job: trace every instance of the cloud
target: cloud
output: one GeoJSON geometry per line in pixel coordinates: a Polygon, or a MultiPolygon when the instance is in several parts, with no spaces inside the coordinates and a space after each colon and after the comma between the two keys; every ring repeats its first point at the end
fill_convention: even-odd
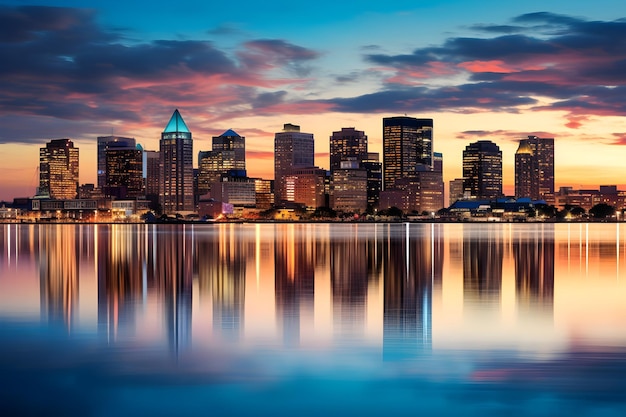
{"type": "Polygon", "coordinates": [[[316,59],[320,56],[319,52],[290,43],[284,40],[276,39],[261,39],[249,41],[244,43],[246,50],[239,53],[239,56],[243,64],[249,68],[254,69],[260,68],[269,69],[278,67],[290,69],[299,76],[305,76],[309,74],[311,69],[307,64],[311,61],[316,59]]]}
{"type": "Polygon", "coordinates": [[[480,138],[491,138],[499,140],[497,141],[506,140],[516,142],[529,136],[536,136],[542,138],[552,138],[556,135],[552,133],[541,131],[524,132],[504,130],[468,130],[457,133],[456,139],[469,140],[476,140],[480,138]]]}
{"type": "Polygon", "coordinates": [[[484,33],[486,37],[452,37],[437,45],[420,48],[402,54],[364,53],[365,62],[375,65],[385,83],[383,89],[357,97],[335,99],[338,111],[385,109],[391,111],[426,111],[425,100],[429,101],[431,110],[448,110],[460,112],[501,111],[509,112],[521,106],[541,111],[564,110],[569,113],[566,122],[569,128],[578,128],[588,115],[623,115],[626,110],[624,95],[626,87],[626,43],[617,40],[626,38],[626,20],[602,21],[590,21],[580,18],[543,12],[520,15],[512,19],[512,24],[477,24],[470,27],[484,33]],[[368,105],[364,104],[369,100],[374,100],[368,105]],[[411,88],[397,88],[404,85],[411,88]]]}
{"type": "Polygon", "coordinates": [[[615,139],[609,144],[616,145],[626,145],[626,132],[622,132],[624,133],[613,133],[612,135],[615,139]]]}

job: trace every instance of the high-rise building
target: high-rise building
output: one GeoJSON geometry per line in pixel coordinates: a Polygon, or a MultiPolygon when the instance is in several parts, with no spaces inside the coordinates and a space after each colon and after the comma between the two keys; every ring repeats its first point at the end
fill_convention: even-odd
{"type": "Polygon", "coordinates": [[[347,128],[342,128],[341,131],[335,131],[330,138],[330,169],[333,173],[336,169],[340,169],[341,162],[350,160],[357,161],[359,164],[368,158],[368,139],[363,131],[356,130],[352,127],[347,128]]]}
{"type": "Polygon", "coordinates": [[[366,170],[359,167],[358,161],[342,161],[340,167],[333,171],[332,189],[330,197],[330,204],[332,209],[340,211],[362,213],[367,209],[367,187],[368,179],[366,170]]]}
{"type": "Polygon", "coordinates": [[[169,214],[194,210],[193,179],[193,149],[192,134],[185,123],[177,108],[161,135],[160,146],[160,164],[161,168],[159,198],[163,213],[169,214]]]}
{"type": "Polygon", "coordinates": [[[151,203],[151,208],[155,209],[158,204],[159,198],[160,170],[160,153],[157,151],[144,151],[146,165],[145,178],[145,189],[146,197],[151,203]]]}
{"type": "Polygon", "coordinates": [[[382,189],[382,164],[379,160],[379,154],[377,153],[368,152],[367,158],[361,162],[363,167],[367,173],[367,199],[368,207],[373,208],[377,208],[379,205],[380,193],[382,189]]]}
{"type": "Polygon", "coordinates": [[[282,132],[277,132],[275,135],[274,159],[275,171],[275,201],[276,205],[280,205],[289,200],[287,197],[286,180],[287,176],[291,174],[294,169],[314,167],[314,139],[313,134],[301,132],[300,126],[291,124],[285,124],[282,132]]]}
{"type": "Polygon", "coordinates": [[[79,182],[79,151],[70,139],[54,139],[47,143],[45,148],[40,148],[40,184],[37,195],[46,196],[53,199],[76,199],[79,182]]]}
{"type": "Polygon", "coordinates": [[[515,157],[515,197],[529,197],[535,200],[544,200],[550,204],[554,204],[554,138],[539,138],[535,136],[528,136],[528,139],[521,139],[515,157]]]}
{"type": "Polygon", "coordinates": [[[200,151],[198,155],[198,195],[204,195],[211,191],[211,187],[213,183],[219,182],[222,176],[235,172],[237,177],[246,176],[245,151],[245,138],[230,129],[219,136],[213,137],[212,142],[212,151],[200,151]]]}
{"type": "Polygon", "coordinates": [[[496,144],[488,140],[481,140],[468,145],[463,152],[463,167],[464,187],[464,194],[471,198],[482,199],[495,199],[502,196],[502,153],[496,144]]]}
{"type": "Polygon", "coordinates": [[[104,195],[108,197],[113,197],[121,199],[143,197],[145,194],[143,176],[143,150],[131,143],[120,141],[116,141],[108,144],[106,151],[106,165],[104,195]]]}
{"type": "Polygon", "coordinates": [[[98,188],[102,190],[106,184],[106,150],[110,143],[123,142],[132,147],[136,146],[134,138],[130,138],[117,136],[101,136],[97,138],[97,184],[98,188]]]}
{"type": "Polygon", "coordinates": [[[433,119],[419,119],[403,116],[400,117],[383,118],[383,189],[393,188],[397,180],[414,175],[418,171],[431,171],[433,166],[433,119]]]}
{"type": "Polygon", "coordinates": [[[212,138],[212,150],[215,152],[228,152],[227,157],[223,156],[223,165],[222,169],[225,171],[233,170],[246,171],[245,150],[245,138],[239,135],[231,129],[229,129],[219,136],[212,138]]]}

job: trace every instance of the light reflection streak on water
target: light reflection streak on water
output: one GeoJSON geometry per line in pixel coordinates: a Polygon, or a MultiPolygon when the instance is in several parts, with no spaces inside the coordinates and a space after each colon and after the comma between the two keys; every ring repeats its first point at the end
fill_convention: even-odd
{"type": "MultiPolygon", "coordinates": [[[[5,259],[0,261],[25,274],[20,280],[37,282],[40,290],[56,281],[64,291],[41,292],[42,322],[49,327],[57,319],[63,322],[63,329],[73,335],[77,287],[82,277],[81,249],[93,238],[95,271],[100,285],[97,303],[102,303],[107,342],[100,352],[109,356],[115,349],[126,348],[133,359],[111,358],[114,368],[129,359],[134,364],[145,352],[171,348],[178,372],[224,372],[224,378],[295,378],[305,374],[324,379],[357,375],[364,380],[389,378],[393,384],[405,378],[433,383],[429,373],[450,375],[450,360],[466,371],[455,374],[456,379],[476,377],[476,383],[495,382],[525,387],[537,374],[544,383],[559,374],[578,379],[570,371],[576,360],[593,360],[593,353],[566,356],[584,349],[606,356],[610,345],[618,352],[612,360],[599,366],[624,366],[619,354],[626,344],[622,323],[626,317],[619,265],[624,247],[618,224],[616,233],[598,234],[599,225],[579,225],[579,256],[577,261],[570,225],[453,225],[408,223],[389,225],[270,225],[154,226],[79,226],[28,226],[28,233],[20,226],[5,226],[5,259]],[[212,298],[213,316],[194,327],[189,321],[205,319],[189,303],[187,290],[212,298]],[[320,343],[319,323],[327,316],[311,313],[327,310],[339,321],[324,322],[333,327],[328,343],[320,343]],[[279,273],[293,285],[280,294],[274,286],[279,273]],[[281,323],[276,336],[258,336],[269,323],[281,323]],[[162,332],[141,330],[140,325],[152,320],[162,332]],[[327,287],[321,288],[317,274],[330,276],[327,287]],[[463,250],[460,260],[450,255],[455,245],[463,250]],[[274,269],[276,276],[267,281],[260,272],[274,269]],[[503,310],[517,312],[511,321],[504,320],[503,310]],[[145,307],[151,296],[158,306],[150,311],[145,307]],[[435,279],[445,263],[449,275],[435,279]],[[503,279],[512,296],[503,297],[503,279]],[[328,270],[332,258],[338,267],[334,272],[328,270]],[[252,292],[267,294],[265,300],[252,296],[252,292]],[[377,329],[368,319],[381,318],[377,329]],[[559,366],[557,358],[567,358],[566,366],[559,366]],[[270,248],[267,256],[261,252],[262,244],[270,248]],[[39,231],[39,241],[34,244],[35,228],[39,231]],[[108,274],[103,272],[114,265],[120,266],[108,274]],[[198,252],[205,244],[212,252],[198,252]],[[137,341],[136,334],[142,331],[145,338],[137,341]],[[26,274],[34,265],[35,276],[26,274]],[[437,303],[432,301],[437,284],[437,303]],[[251,284],[245,289],[246,273],[251,284]],[[189,285],[190,279],[203,281],[189,285]]],[[[17,298],[23,289],[3,286],[0,292],[17,298]]],[[[145,365],[165,374],[164,362],[146,361],[145,365]]],[[[619,384],[610,373],[605,383],[619,384]]],[[[0,318],[10,315],[0,304],[0,318]]]]}

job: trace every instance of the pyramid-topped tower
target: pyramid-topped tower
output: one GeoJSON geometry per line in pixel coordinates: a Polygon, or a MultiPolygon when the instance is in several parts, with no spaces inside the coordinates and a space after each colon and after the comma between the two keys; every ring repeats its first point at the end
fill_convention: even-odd
{"type": "Polygon", "coordinates": [[[176,109],[173,114],[163,132],[164,133],[171,133],[178,132],[191,133],[188,128],[181,115],[178,109],[176,109]]]}
{"type": "Polygon", "coordinates": [[[160,146],[160,161],[161,169],[160,173],[159,200],[163,213],[168,214],[191,212],[195,210],[193,190],[193,146],[192,135],[178,109],[176,109],[161,135],[160,146]]]}

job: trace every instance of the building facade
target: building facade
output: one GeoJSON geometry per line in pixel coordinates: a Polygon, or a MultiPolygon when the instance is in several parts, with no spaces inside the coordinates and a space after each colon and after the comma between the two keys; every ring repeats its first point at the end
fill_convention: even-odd
{"type": "Polygon", "coordinates": [[[383,118],[383,189],[394,188],[397,180],[413,175],[418,171],[425,171],[432,170],[433,164],[433,119],[420,119],[404,116],[400,117],[383,118]]]}
{"type": "Polygon", "coordinates": [[[106,151],[110,144],[121,142],[125,143],[129,146],[136,147],[135,138],[130,138],[118,136],[99,136],[97,139],[97,187],[102,190],[106,184],[106,151]]]}
{"type": "Polygon", "coordinates": [[[160,161],[159,200],[163,213],[170,214],[181,212],[190,212],[194,210],[193,180],[193,148],[192,135],[180,114],[176,109],[161,136],[160,145],[160,161]]]}
{"type": "Polygon", "coordinates": [[[488,140],[481,140],[468,145],[463,152],[464,195],[474,199],[495,199],[502,196],[502,152],[496,144],[488,140]]]}
{"type": "Polygon", "coordinates": [[[325,194],[326,171],[317,167],[309,168],[295,168],[290,171],[290,174],[286,175],[284,179],[285,187],[284,202],[303,206],[309,209],[315,209],[326,206],[326,192],[325,194]]]}
{"type": "Polygon", "coordinates": [[[368,174],[366,170],[359,167],[358,161],[342,161],[340,167],[336,169],[332,172],[332,188],[330,196],[330,205],[332,209],[339,211],[361,213],[366,211],[368,202],[367,197],[368,174]]]}
{"type": "Polygon", "coordinates": [[[121,199],[126,198],[136,198],[145,196],[143,173],[143,150],[134,145],[134,139],[131,143],[120,140],[108,143],[105,152],[106,167],[105,168],[105,183],[103,190],[105,196],[121,199]]]}
{"type": "Polygon", "coordinates": [[[534,136],[528,136],[528,138],[520,140],[519,146],[515,155],[515,196],[519,198],[522,197],[529,197],[534,200],[544,200],[549,204],[555,203],[554,184],[554,138],[541,138],[534,136]]]}
{"type": "Polygon", "coordinates": [[[79,151],[70,139],[54,139],[47,143],[45,148],[40,148],[40,166],[38,196],[46,196],[53,199],[73,199],[77,197],[79,182],[79,151]]]}
{"type": "Polygon", "coordinates": [[[276,206],[280,206],[289,200],[287,194],[287,176],[291,175],[294,169],[310,168],[314,167],[314,139],[313,134],[301,132],[299,126],[291,124],[285,124],[282,132],[277,132],[275,135],[274,149],[275,199],[276,206]]]}
{"type": "Polygon", "coordinates": [[[330,169],[332,173],[335,169],[340,169],[341,161],[354,160],[360,163],[368,158],[368,139],[364,132],[357,130],[352,127],[347,128],[342,128],[341,131],[335,131],[330,137],[330,169]]]}

